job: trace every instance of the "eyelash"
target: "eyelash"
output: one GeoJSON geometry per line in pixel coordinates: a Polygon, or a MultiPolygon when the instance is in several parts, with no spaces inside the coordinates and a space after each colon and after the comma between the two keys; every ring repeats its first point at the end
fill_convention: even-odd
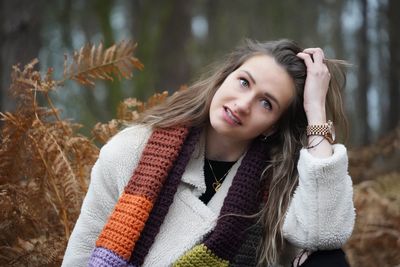
{"type": "MultiPolygon", "coordinates": [[[[263,99],[261,100],[262,106],[265,109],[272,110],[272,105],[269,100],[265,99],[263,99]],[[263,103],[267,103],[267,107],[263,105],[265,104],[263,103]]],[[[250,84],[248,80],[244,78],[240,78],[240,83],[242,87],[249,88],[250,84]]]]}
{"type": "Polygon", "coordinates": [[[264,103],[264,102],[267,103],[268,106],[266,108],[262,103],[263,108],[270,110],[272,110],[272,106],[270,102],[271,101],[265,100],[267,99],[262,99],[261,102],[264,103]]]}
{"type": "Polygon", "coordinates": [[[250,85],[249,81],[248,80],[244,78],[240,78],[239,81],[240,79],[240,83],[242,87],[244,87],[248,88],[250,85]],[[245,86],[243,83],[243,82],[247,84],[245,86]]]}

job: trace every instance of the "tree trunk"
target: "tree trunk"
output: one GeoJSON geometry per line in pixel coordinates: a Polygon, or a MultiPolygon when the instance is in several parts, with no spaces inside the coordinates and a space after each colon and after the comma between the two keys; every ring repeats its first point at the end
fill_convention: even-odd
{"type": "MultiPolygon", "coordinates": [[[[6,85],[3,83],[3,80],[5,76],[3,72],[4,72],[3,65],[3,58],[2,53],[3,55],[3,50],[2,48],[3,44],[4,43],[0,42],[0,111],[3,111],[3,102],[6,85]]],[[[0,40],[5,40],[5,30],[3,26],[5,20],[3,15],[4,15],[2,11],[4,10],[4,2],[0,0],[0,40]]],[[[0,129],[2,125],[2,122],[0,122],[0,129]]]]}
{"type": "Polygon", "coordinates": [[[355,139],[357,145],[363,145],[367,144],[369,140],[369,136],[368,113],[367,106],[368,108],[368,102],[367,95],[370,82],[369,79],[369,67],[368,69],[369,61],[369,43],[367,35],[368,27],[368,20],[367,16],[368,8],[368,0],[360,0],[362,19],[362,24],[359,30],[358,35],[358,43],[360,44],[358,47],[358,77],[357,100],[356,119],[358,122],[358,124],[353,124],[357,127],[354,131],[358,137],[356,141],[355,139]]]}
{"type": "Polygon", "coordinates": [[[1,1],[0,7],[1,27],[0,34],[1,38],[0,47],[0,106],[1,110],[11,110],[15,107],[15,103],[8,95],[8,89],[10,85],[10,75],[13,65],[20,63],[22,66],[28,63],[33,59],[38,57],[39,52],[41,45],[40,35],[42,12],[43,1],[13,0],[15,1],[1,1]]]}
{"type": "Polygon", "coordinates": [[[157,71],[159,74],[159,78],[156,84],[156,89],[167,90],[174,92],[184,83],[188,82],[190,71],[189,57],[187,54],[188,40],[191,33],[190,22],[191,24],[190,2],[186,0],[174,0],[172,9],[170,10],[169,15],[162,27],[161,38],[156,58],[158,58],[157,67],[157,71]]]}
{"type": "MultiPolygon", "coordinates": [[[[100,29],[104,39],[104,47],[109,47],[115,43],[115,41],[112,27],[111,26],[111,11],[114,5],[114,1],[108,0],[94,0],[95,13],[97,16],[98,21],[100,25],[100,29]]],[[[122,94],[121,83],[117,78],[112,82],[106,82],[105,84],[107,88],[105,93],[107,94],[105,104],[107,106],[106,111],[107,116],[107,120],[116,117],[116,113],[118,105],[122,100],[122,94]]]]}
{"type": "Polygon", "coordinates": [[[400,20],[400,2],[397,0],[389,0],[388,5],[388,16],[389,24],[388,22],[389,44],[390,59],[389,64],[389,104],[388,125],[389,130],[394,128],[399,125],[400,117],[400,53],[398,49],[400,48],[400,36],[399,32],[400,20]]]}

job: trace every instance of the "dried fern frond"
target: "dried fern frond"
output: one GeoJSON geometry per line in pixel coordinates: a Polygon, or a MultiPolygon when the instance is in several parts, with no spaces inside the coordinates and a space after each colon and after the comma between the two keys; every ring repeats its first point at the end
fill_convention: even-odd
{"type": "Polygon", "coordinates": [[[80,188],[80,191],[86,193],[88,185],[91,170],[93,165],[97,159],[99,152],[99,148],[90,140],[86,137],[80,136],[72,136],[65,140],[65,147],[64,151],[68,156],[69,161],[75,163],[71,166],[75,175],[80,188]]]}
{"type": "Polygon", "coordinates": [[[13,69],[10,90],[17,103],[15,112],[0,113],[0,119],[4,121],[1,130],[0,165],[0,266],[59,266],[65,249],[66,241],[79,213],[82,200],[86,192],[91,169],[100,151],[91,140],[80,135],[76,131],[80,126],[60,117],[57,109],[48,94],[60,86],[67,79],[72,79],[84,84],[93,84],[95,79],[131,78],[133,69],[140,69],[144,66],[132,55],[136,45],[130,41],[117,44],[103,51],[103,46],[87,45],[74,54],[73,62],[69,65],[65,60],[64,80],[56,82],[53,78],[53,69],[49,68],[43,76],[35,69],[38,62],[37,58],[21,69],[17,64],[13,69]],[[46,106],[40,106],[37,100],[38,96],[47,101],[46,106]]]}
{"type": "Polygon", "coordinates": [[[119,131],[122,125],[120,121],[115,119],[114,119],[106,123],[97,123],[93,128],[91,132],[95,140],[99,141],[102,144],[104,144],[113,136],[119,131]]]}
{"type": "Polygon", "coordinates": [[[8,247],[0,248],[0,261],[0,266],[16,266],[60,266],[62,261],[62,255],[65,249],[65,241],[55,235],[47,237],[43,235],[39,237],[26,240],[19,238],[16,243],[12,248],[8,247]]]}
{"type": "Polygon", "coordinates": [[[400,166],[398,163],[400,159],[400,127],[393,130],[374,143],[364,147],[349,150],[349,170],[353,179],[354,183],[357,183],[365,180],[369,180],[388,172],[393,171],[400,171],[400,166]]]}
{"type": "Polygon", "coordinates": [[[2,212],[0,214],[0,232],[2,233],[0,236],[0,246],[12,244],[16,241],[18,237],[25,239],[33,238],[37,235],[42,233],[46,225],[46,221],[42,221],[44,208],[41,201],[39,204],[36,192],[32,191],[29,186],[6,184],[8,185],[0,185],[0,195],[2,212]]]}
{"type": "Polygon", "coordinates": [[[132,76],[132,72],[134,68],[141,70],[143,69],[143,65],[137,58],[133,57],[133,53],[137,45],[132,41],[122,41],[114,45],[104,51],[102,43],[97,47],[94,45],[88,44],[81,48],[79,52],[76,51],[73,56],[73,62],[69,65],[67,56],[65,56],[64,65],[64,79],[62,82],[68,79],[74,80],[84,85],[90,85],[94,86],[94,79],[113,80],[113,76],[118,77],[119,79],[123,78],[130,79],[132,76]]]}
{"type": "Polygon", "coordinates": [[[144,112],[144,111],[162,103],[167,99],[168,95],[168,91],[164,91],[160,93],[156,93],[148,98],[149,99],[145,102],[140,101],[135,98],[128,98],[121,102],[118,107],[117,112],[117,119],[130,123],[134,122],[138,118],[140,113],[144,112]]]}
{"type": "Polygon", "coordinates": [[[26,142],[26,133],[32,124],[32,116],[25,116],[20,113],[14,114],[7,112],[5,113],[0,113],[0,116],[4,123],[3,124],[1,135],[0,158],[0,184],[11,183],[19,183],[21,178],[19,174],[22,169],[21,167],[24,166],[24,163],[29,162],[29,156],[31,156],[29,146],[26,142]]]}
{"type": "Polygon", "coordinates": [[[168,95],[168,91],[164,91],[161,93],[157,93],[153,95],[145,102],[140,101],[135,98],[128,98],[121,102],[118,107],[117,112],[117,119],[112,120],[107,123],[97,123],[92,130],[92,134],[95,140],[99,141],[102,144],[106,143],[111,137],[120,131],[122,127],[132,124],[135,120],[139,118],[139,114],[146,110],[151,108],[162,103],[167,99],[168,95]]]}
{"type": "Polygon", "coordinates": [[[140,106],[138,106],[138,109],[139,113],[143,112],[146,110],[151,108],[164,102],[168,96],[168,92],[166,91],[161,92],[163,93],[155,93],[154,95],[150,96],[146,103],[144,105],[140,106]]]}
{"type": "Polygon", "coordinates": [[[134,121],[139,118],[139,111],[145,109],[145,103],[144,103],[140,101],[135,98],[128,98],[118,104],[117,111],[117,119],[121,121],[133,122],[134,121]]]}
{"type": "Polygon", "coordinates": [[[378,266],[395,266],[400,263],[400,254],[397,252],[400,251],[400,172],[394,172],[377,177],[375,180],[365,181],[355,186],[354,191],[354,200],[357,214],[355,227],[352,236],[345,246],[346,253],[352,266],[363,266],[367,267],[378,266]]]}

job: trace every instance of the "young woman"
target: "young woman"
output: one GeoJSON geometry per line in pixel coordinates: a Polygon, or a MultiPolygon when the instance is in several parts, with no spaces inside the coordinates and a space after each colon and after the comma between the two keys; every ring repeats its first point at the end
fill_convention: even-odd
{"type": "Polygon", "coordinates": [[[345,79],[338,62],[325,59],[322,49],[317,48],[301,49],[292,41],[281,40],[263,43],[248,41],[233,52],[205,78],[201,79],[187,90],[176,93],[163,104],[145,113],[138,123],[122,131],[110,140],[101,150],[99,158],[93,168],[90,186],[65,254],[63,266],[258,266],[314,264],[324,250],[323,260],[345,264],[343,254],[339,249],[351,235],[355,217],[352,199],[352,182],[347,172],[347,155],[344,145],[335,144],[332,123],[327,117],[327,113],[335,123],[344,118],[340,94],[345,79]]]}

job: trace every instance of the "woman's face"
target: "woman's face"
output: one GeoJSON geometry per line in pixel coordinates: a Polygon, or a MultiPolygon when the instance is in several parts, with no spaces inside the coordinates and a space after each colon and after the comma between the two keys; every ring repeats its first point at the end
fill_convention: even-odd
{"type": "Polygon", "coordinates": [[[294,95],[294,83],[284,68],[277,64],[272,56],[264,55],[256,55],[247,60],[236,70],[227,77],[215,94],[212,100],[209,113],[211,126],[218,134],[240,142],[249,141],[262,134],[268,134],[274,131],[274,125],[289,105],[294,95]]]}

